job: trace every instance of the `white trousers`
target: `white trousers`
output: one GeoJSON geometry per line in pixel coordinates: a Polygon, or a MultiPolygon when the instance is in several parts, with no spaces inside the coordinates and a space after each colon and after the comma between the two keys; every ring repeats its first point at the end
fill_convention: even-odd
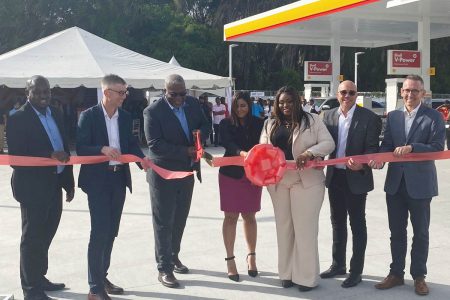
{"type": "Polygon", "coordinates": [[[325,187],[323,183],[304,189],[297,171],[293,170],[287,170],[281,181],[277,185],[267,186],[273,203],[276,225],[278,248],[278,268],[280,280],[291,280],[297,284],[310,287],[318,286],[319,272],[318,235],[318,228],[319,216],[324,197],[325,187]]]}

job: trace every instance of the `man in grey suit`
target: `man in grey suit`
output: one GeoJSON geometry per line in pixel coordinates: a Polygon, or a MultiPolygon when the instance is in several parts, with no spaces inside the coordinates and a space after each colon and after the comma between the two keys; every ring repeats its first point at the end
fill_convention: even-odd
{"type": "MultiPolygon", "coordinates": [[[[370,167],[356,162],[350,158],[345,164],[327,167],[326,180],[330,204],[331,219],[333,231],[332,264],[329,269],[319,274],[323,278],[329,278],[346,273],[347,216],[348,214],[353,237],[353,253],[350,263],[350,273],[340,286],[347,288],[355,286],[362,281],[361,275],[363,270],[365,252],[367,241],[367,232],[365,214],[366,194],[374,188],[372,172],[370,167]]],[[[365,108],[356,105],[357,91],[356,85],[351,81],[344,81],[339,85],[337,96],[340,106],[325,113],[324,122],[333,138],[336,145],[335,151],[330,154],[330,158],[336,158],[355,155],[377,153],[379,146],[379,135],[381,131],[381,119],[373,112],[365,108]]]]}
{"type": "MultiPolygon", "coordinates": [[[[414,280],[415,292],[419,295],[426,295],[430,292],[425,281],[425,276],[427,272],[426,264],[428,255],[429,241],[430,205],[432,197],[438,195],[437,175],[434,161],[421,161],[417,162],[405,162],[389,163],[385,185],[386,198],[390,231],[392,261],[389,274],[384,280],[374,286],[378,289],[387,289],[404,284],[404,276],[405,260],[407,249],[407,225],[409,212],[414,235],[411,253],[411,260],[410,273],[414,280]]],[[[416,75],[410,75],[405,78],[401,92],[404,103],[404,109],[389,112],[387,119],[387,124],[380,152],[392,152],[396,156],[400,157],[410,153],[435,152],[444,150],[445,136],[445,126],[440,113],[422,104],[422,100],[425,94],[423,79],[416,75]]],[[[384,163],[372,161],[368,164],[374,168],[381,168],[384,163]]]]}

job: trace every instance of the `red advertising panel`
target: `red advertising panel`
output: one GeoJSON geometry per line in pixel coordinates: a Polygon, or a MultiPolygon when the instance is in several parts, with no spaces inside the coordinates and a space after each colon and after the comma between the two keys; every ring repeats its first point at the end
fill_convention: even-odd
{"type": "Polygon", "coordinates": [[[306,81],[329,81],[331,80],[332,72],[332,63],[328,61],[305,61],[305,72],[304,76],[306,81]]]}
{"type": "Polygon", "coordinates": [[[388,75],[397,75],[420,74],[421,72],[421,55],[420,51],[404,50],[388,50],[388,66],[387,70],[388,75]]]}
{"type": "Polygon", "coordinates": [[[413,68],[420,68],[421,64],[421,53],[418,51],[408,51],[394,50],[393,52],[392,50],[393,60],[393,67],[398,68],[398,67],[413,68]]]}

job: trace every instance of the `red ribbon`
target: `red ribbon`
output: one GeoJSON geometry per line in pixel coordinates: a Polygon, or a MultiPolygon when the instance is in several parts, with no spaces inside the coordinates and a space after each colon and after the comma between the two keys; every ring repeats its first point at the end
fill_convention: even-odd
{"type": "MultiPolygon", "coordinates": [[[[45,166],[70,165],[81,164],[94,164],[106,162],[110,160],[107,156],[71,156],[69,161],[67,163],[63,163],[57,160],[49,158],[6,155],[0,155],[0,165],[25,166],[36,166],[34,167],[45,166]]],[[[126,155],[121,155],[119,159],[114,160],[124,163],[140,162],[144,167],[148,167],[152,169],[164,179],[177,179],[184,178],[193,174],[193,172],[175,171],[167,170],[156,165],[151,160],[145,159],[145,160],[130,154],[124,154],[126,155]]]]}
{"type": "MultiPolygon", "coordinates": [[[[294,170],[297,169],[295,162],[286,162],[284,159],[284,154],[280,149],[268,144],[259,144],[250,150],[246,158],[238,156],[230,157],[221,157],[213,159],[212,164],[215,167],[234,165],[243,166],[248,179],[253,183],[260,186],[265,186],[269,184],[275,184],[280,180],[286,169],[294,170]]],[[[450,159],[450,151],[438,151],[440,152],[414,153],[407,154],[401,157],[395,157],[392,152],[371,154],[352,156],[321,161],[307,161],[305,168],[323,167],[340,164],[346,164],[351,157],[357,163],[366,164],[372,160],[380,162],[403,162],[422,161],[450,159]]]]}
{"type": "MultiPolygon", "coordinates": [[[[280,180],[287,169],[293,170],[297,169],[295,162],[287,162],[283,153],[280,149],[269,144],[260,144],[253,147],[245,158],[240,156],[228,157],[221,157],[213,158],[212,163],[214,167],[233,165],[243,166],[248,179],[253,183],[260,186],[265,186],[271,184],[276,184],[280,180]]],[[[438,151],[440,152],[414,153],[407,154],[401,157],[395,157],[392,152],[361,155],[338,158],[322,161],[308,161],[304,168],[322,167],[340,164],[345,164],[351,158],[357,163],[367,164],[371,160],[382,162],[401,162],[424,161],[450,159],[450,151],[438,151]]],[[[93,164],[110,161],[107,156],[72,156],[66,164],[50,158],[6,155],[0,155],[0,165],[25,166],[55,166],[60,165],[93,164]]],[[[115,160],[125,163],[139,162],[145,167],[151,168],[164,179],[177,179],[184,178],[193,174],[193,172],[177,171],[173,171],[162,168],[156,165],[149,159],[142,159],[134,155],[126,154],[119,157],[121,158],[115,160]]],[[[203,150],[200,143],[199,148],[196,141],[197,157],[201,157],[203,150]]]]}
{"type": "Polygon", "coordinates": [[[193,161],[197,162],[202,158],[204,150],[203,152],[203,150],[201,141],[200,130],[195,130],[191,133],[193,133],[194,142],[194,146],[196,150],[196,159],[193,161]]]}

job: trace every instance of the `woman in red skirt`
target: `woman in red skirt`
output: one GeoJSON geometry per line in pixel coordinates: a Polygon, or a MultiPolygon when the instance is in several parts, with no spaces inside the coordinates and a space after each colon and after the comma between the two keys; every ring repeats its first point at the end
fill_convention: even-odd
{"type": "MultiPolygon", "coordinates": [[[[257,226],[255,216],[256,212],[260,210],[261,204],[261,187],[253,185],[246,177],[243,167],[237,166],[226,166],[220,168],[219,173],[220,202],[222,211],[224,211],[223,236],[227,258],[228,278],[234,281],[239,281],[239,277],[234,258],[234,247],[237,221],[240,215],[242,216],[245,236],[248,249],[247,262],[248,272],[249,276],[256,277],[258,273],[256,266],[256,261],[255,252],[257,236],[257,226]]],[[[236,92],[233,98],[231,108],[231,115],[220,122],[220,135],[222,139],[222,145],[225,149],[224,157],[231,156],[241,156],[245,157],[247,153],[254,145],[258,144],[263,125],[263,120],[253,117],[251,113],[251,102],[248,93],[236,92]]]]}

